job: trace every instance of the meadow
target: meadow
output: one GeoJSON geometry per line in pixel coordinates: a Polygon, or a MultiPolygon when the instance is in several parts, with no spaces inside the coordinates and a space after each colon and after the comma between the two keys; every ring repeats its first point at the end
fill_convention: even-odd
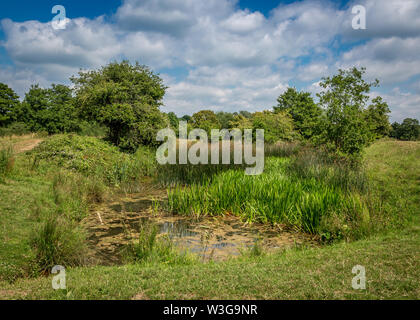
{"type": "Polygon", "coordinates": [[[141,146],[134,155],[125,153],[100,138],[65,133],[65,135],[4,137],[0,139],[0,212],[0,293],[0,298],[53,299],[204,299],[351,298],[419,298],[419,223],[418,214],[420,206],[420,143],[381,139],[367,149],[361,166],[357,168],[328,157],[324,152],[305,145],[286,143],[266,146],[265,170],[260,176],[246,176],[241,165],[191,165],[159,166],[154,159],[154,150],[141,146]],[[313,236],[320,246],[302,246],[270,252],[254,247],[239,256],[222,261],[203,262],[190,254],[180,254],[168,238],[158,237],[154,226],[143,226],[137,240],[127,247],[124,265],[102,266],[91,259],[85,219],[94,214],[93,209],[98,203],[136,193],[145,194],[150,186],[166,190],[167,200],[155,210],[168,214],[222,219],[226,216],[237,216],[246,224],[260,223],[279,226],[313,236]],[[49,270],[56,264],[66,265],[68,278],[66,290],[52,290],[49,270]],[[367,290],[357,291],[351,288],[351,267],[357,264],[365,265],[368,271],[367,290]],[[20,146],[31,145],[31,149],[20,146]]]}

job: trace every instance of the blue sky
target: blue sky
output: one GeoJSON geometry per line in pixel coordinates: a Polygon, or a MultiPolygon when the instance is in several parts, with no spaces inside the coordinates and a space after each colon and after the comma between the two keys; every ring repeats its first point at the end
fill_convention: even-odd
{"type": "Polygon", "coordinates": [[[372,96],[380,95],[391,105],[391,119],[399,121],[406,117],[420,117],[420,0],[361,0],[357,1],[305,0],[299,1],[205,0],[138,0],[104,1],[94,0],[18,1],[0,3],[0,82],[8,83],[22,97],[31,84],[38,83],[42,86],[48,86],[52,83],[69,83],[68,78],[80,69],[93,69],[114,60],[127,59],[145,64],[160,74],[169,88],[165,97],[163,111],[175,111],[178,115],[189,114],[204,108],[216,111],[260,110],[272,108],[278,96],[290,85],[315,94],[320,90],[318,83],[322,76],[333,75],[339,67],[366,66],[368,79],[379,78],[382,86],[372,92],[372,96]],[[67,22],[65,30],[52,29],[51,20],[55,15],[51,13],[52,7],[57,4],[65,6],[67,22]],[[354,30],[351,23],[354,16],[351,10],[357,3],[366,7],[366,30],[354,30]]]}

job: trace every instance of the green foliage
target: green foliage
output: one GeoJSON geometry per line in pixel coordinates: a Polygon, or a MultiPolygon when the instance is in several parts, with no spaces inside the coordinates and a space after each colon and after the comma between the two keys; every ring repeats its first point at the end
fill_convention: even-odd
{"type": "MultiPolygon", "coordinates": [[[[362,78],[365,72],[365,68],[358,69],[354,68],[348,70],[339,70],[338,74],[331,77],[324,78],[320,85],[324,90],[318,94],[320,101],[320,105],[324,107],[325,111],[325,115],[322,133],[318,142],[326,144],[329,149],[339,155],[355,159],[359,158],[363,149],[372,142],[371,124],[365,118],[366,105],[369,99],[369,93],[372,86],[378,86],[378,80],[372,83],[368,83],[362,78]]],[[[379,99],[375,101],[383,107],[379,99]]]]}
{"type": "Polygon", "coordinates": [[[83,233],[77,225],[68,221],[52,216],[47,219],[37,228],[33,232],[29,240],[30,244],[34,251],[38,272],[48,273],[54,265],[62,265],[69,267],[83,264],[83,256],[86,249],[83,233]]]}
{"type": "Polygon", "coordinates": [[[22,135],[30,133],[30,131],[24,122],[13,122],[6,127],[0,128],[0,136],[1,136],[22,135]]]}
{"type": "MultiPolygon", "coordinates": [[[[322,234],[328,226],[323,226],[321,222],[334,214],[341,217],[343,221],[358,221],[365,205],[360,199],[334,186],[313,178],[302,179],[291,175],[286,175],[287,160],[269,158],[264,173],[258,176],[247,176],[241,171],[227,171],[219,174],[208,181],[201,184],[193,184],[186,188],[176,187],[168,191],[169,207],[172,212],[199,215],[218,215],[226,213],[232,213],[240,216],[250,222],[255,221],[277,223],[283,223],[300,228],[306,232],[322,234]]],[[[336,237],[342,237],[346,228],[342,223],[342,234],[335,234],[336,237]]]]}
{"type": "Polygon", "coordinates": [[[175,113],[174,112],[170,112],[167,114],[169,121],[169,125],[170,123],[171,128],[176,129],[178,129],[179,121],[179,120],[175,113]]]}
{"type": "Polygon", "coordinates": [[[370,127],[370,130],[373,136],[372,138],[375,139],[381,138],[389,135],[391,130],[391,126],[389,122],[389,116],[390,110],[387,103],[383,101],[381,97],[378,96],[372,100],[373,104],[369,105],[369,106],[365,112],[366,121],[367,121],[370,127]]]}
{"type": "Polygon", "coordinates": [[[190,120],[191,122],[191,116],[189,115],[185,115],[179,119],[182,120],[189,122],[190,120]]]}
{"type": "Polygon", "coordinates": [[[205,130],[209,136],[210,136],[212,128],[213,129],[220,129],[221,127],[220,123],[217,116],[216,115],[213,111],[209,110],[203,110],[196,113],[194,113],[191,119],[191,125],[193,128],[197,128],[205,130]]]}
{"type": "Polygon", "coordinates": [[[322,110],[319,106],[315,104],[309,92],[299,92],[294,88],[289,88],[277,98],[278,105],[274,107],[274,113],[283,112],[288,112],[292,118],[296,130],[306,139],[310,139],[315,135],[319,134],[322,110]]]}
{"type": "Polygon", "coordinates": [[[234,119],[234,114],[227,112],[226,112],[221,111],[216,113],[216,116],[220,125],[220,128],[223,129],[228,129],[230,128],[230,124],[234,119]]]}
{"type": "Polygon", "coordinates": [[[83,137],[72,134],[56,135],[43,142],[29,153],[33,156],[34,165],[39,165],[50,166],[54,164],[58,167],[71,170],[88,176],[95,177],[108,185],[119,186],[123,183],[135,182],[145,174],[151,174],[154,169],[154,162],[153,151],[146,148],[142,148],[134,155],[127,154],[120,152],[118,148],[109,144],[106,142],[94,137],[83,137]]]}
{"type": "Polygon", "coordinates": [[[283,112],[279,112],[275,113],[268,111],[264,111],[262,112],[254,112],[252,119],[252,128],[255,134],[255,129],[264,129],[264,138],[266,142],[270,143],[274,143],[278,141],[285,141],[292,140],[297,137],[297,136],[293,129],[293,121],[287,113],[283,112]]]}
{"type": "Polygon", "coordinates": [[[10,146],[8,147],[1,147],[0,150],[0,183],[4,182],[4,178],[12,171],[14,163],[13,152],[12,148],[10,146]]]}
{"type": "Polygon", "coordinates": [[[77,113],[74,104],[74,100],[71,89],[64,85],[57,85],[53,84],[51,88],[45,89],[41,88],[37,85],[33,85],[26,94],[21,106],[17,113],[17,120],[25,123],[29,130],[34,132],[39,131],[44,131],[50,134],[69,132],[75,132],[79,130],[79,122],[77,113]]]}
{"type": "Polygon", "coordinates": [[[411,141],[418,140],[420,137],[420,127],[419,122],[417,119],[407,118],[400,124],[396,122],[395,121],[392,125],[391,137],[393,137],[400,140],[411,141]]]}
{"type": "Polygon", "coordinates": [[[124,251],[123,254],[125,258],[128,262],[142,263],[159,262],[167,264],[181,264],[190,262],[193,260],[184,253],[184,254],[177,252],[170,238],[166,235],[158,236],[158,226],[146,221],[139,224],[139,237],[137,241],[127,246],[124,251]]]}
{"type": "Polygon", "coordinates": [[[156,145],[156,135],[158,130],[169,125],[167,117],[159,111],[166,88],[161,78],[155,74],[147,67],[138,64],[132,65],[126,60],[120,63],[114,62],[98,70],[79,72],[79,76],[70,78],[75,85],[77,104],[82,116],[95,121],[104,125],[109,129],[108,136],[111,142],[123,149],[132,152],[136,150],[139,145],[156,145]]]}
{"type": "Polygon", "coordinates": [[[239,129],[242,131],[245,129],[252,129],[252,121],[251,119],[240,114],[236,114],[238,115],[234,115],[233,119],[229,122],[229,128],[234,128],[239,129]]]}
{"type": "Polygon", "coordinates": [[[17,119],[15,119],[16,113],[16,109],[20,106],[19,98],[14,91],[5,84],[0,82],[0,127],[5,127],[17,119]]]}
{"type": "Polygon", "coordinates": [[[106,136],[107,134],[107,128],[104,126],[96,122],[92,121],[91,122],[85,121],[80,121],[78,133],[78,135],[83,136],[101,137],[102,138],[106,136]]]}

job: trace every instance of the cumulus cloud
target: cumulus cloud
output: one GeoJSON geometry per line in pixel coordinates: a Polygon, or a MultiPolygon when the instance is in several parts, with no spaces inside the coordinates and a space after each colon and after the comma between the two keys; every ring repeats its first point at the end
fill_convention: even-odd
{"type": "Polygon", "coordinates": [[[389,104],[392,114],[392,120],[400,122],[406,118],[415,118],[420,119],[420,94],[406,91],[398,87],[396,87],[388,93],[384,93],[374,92],[372,94],[373,96],[380,95],[389,104]]]}
{"type": "Polygon", "coordinates": [[[343,22],[343,35],[350,40],[365,39],[379,37],[383,38],[394,37],[406,38],[409,37],[420,37],[420,2],[416,0],[355,0],[350,3],[343,22]],[[353,30],[351,27],[351,21],[354,16],[351,12],[353,5],[363,5],[366,9],[366,30],[353,30]]]}
{"type": "Polygon", "coordinates": [[[50,23],[35,21],[15,22],[10,19],[3,19],[0,24],[7,39],[1,44],[6,50],[14,65],[0,68],[0,79],[23,91],[33,81],[47,85],[52,82],[64,82],[81,68],[96,68],[113,60],[127,59],[148,65],[157,71],[164,70],[163,77],[169,87],[165,100],[166,110],[175,111],[179,114],[190,113],[205,108],[216,110],[233,111],[241,109],[252,111],[271,107],[287,86],[296,86],[314,93],[319,92],[319,78],[335,73],[337,69],[355,66],[365,66],[371,79],[378,78],[389,87],[401,90],[386,93],[391,103],[399,104],[394,109],[397,116],[406,109],[411,114],[415,108],[417,87],[409,84],[419,75],[420,23],[420,2],[413,0],[391,0],[387,1],[367,0],[355,1],[342,8],[330,0],[308,0],[280,5],[265,16],[261,12],[240,9],[236,0],[124,0],[110,20],[103,17],[71,19],[64,30],[54,30],[50,23]],[[367,30],[353,30],[351,26],[352,14],[351,9],[354,4],[363,4],[367,10],[367,30]],[[170,70],[181,70],[183,75],[174,75],[170,70]],[[411,103],[401,103],[405,96],[411,103]]]}

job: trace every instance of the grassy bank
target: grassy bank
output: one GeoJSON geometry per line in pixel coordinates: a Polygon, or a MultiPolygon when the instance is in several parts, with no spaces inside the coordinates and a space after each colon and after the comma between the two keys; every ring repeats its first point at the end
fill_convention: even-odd
{"type": "Polygon", "coordinates": [[[149,150],[141,149],[134,155],[123,154],[116,148],[97,138],[72,135],[57,135],[50,137],[45,137],[29,150],[15,147],[28,140],[26,136],[0,139],[2,165],[0,187],[0,280],[13,281],[18,278],[38,276],[57,264],[72,266],[89,264],[86,243],[86,233],[80,222],[87,216],[90,206],[101,201],[114,192],[136,191],[142,186],[141,181],[145,175],[150,174],[152,169],[149,150]]]}
{"type": "Polygon", "coordinates": [[[67,290],[54,291],[51,287],[51,278],[23,279],[18,281],[13,285],[5,285],[2,290],[3,298],[50,299],[233,299],[420,299],[419,279],[420,275],[420,237],[419,230],[410,229],[402,233],[395,233],[347,244],[342,243],[318,249],[291,250],[280,254],[252,258],[246,257],[219,263],[198,263],[186,265],[144,264],[109,267],[76,268],[67,270],[67,290]],[[366,290],[354,290],[351,285],[353,266],[358,264],[366,267],[366,290]]]}

